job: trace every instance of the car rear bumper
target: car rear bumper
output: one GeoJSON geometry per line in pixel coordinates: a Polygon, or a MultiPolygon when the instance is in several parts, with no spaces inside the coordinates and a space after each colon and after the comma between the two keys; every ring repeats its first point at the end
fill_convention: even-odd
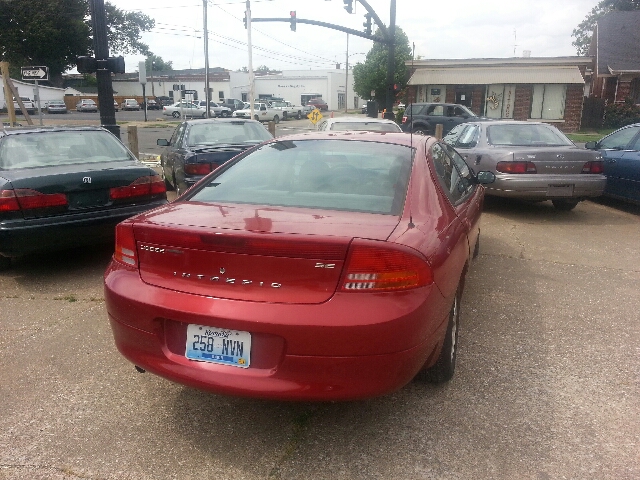
{"type": "Polygon", "coordinates": [[[18,256],[43,251],[48,251],[113,241],[115,228],[118,223],[137,214],[165,204],[167,200],[159,200],[151,203],[123,207],[115,209],[32,219],[16,219],[0,222],[0,254],[7,256],[18,256]]]}
{"type": "Polygon", "coordinates": [[[361,294],[337,294],[323,304],[310,305],[245,302],[186,294],[152,286],[141,282],[137,271],[112,263],[105,274],[105,295],[107,310],[116,345],[121,354],[137,366],[175,382],[221,394],[285,400],[345,400],[371,397],[388,393],[406,385],[424,365],[431,365],[439,353],[447,326],[448,308],[436,287],[407,292],[402,302],[396,297],[376,295],[363,299],[361,294]],[[188,324],[206,325],[249,332],[252,337],[250,367],[244,368],[190,360],[185,356],[186,332],[188,324]]]}
{"type": "Polygon", "coordinates": [[[498,174],[494,183],[485,186],[486,195],[537,200],[542,200],[562,198],[572,198],[577,199],[601,196],[604,191],[606,183],[606,177],[602,175],[581,174],[577,175],[537,175],[533,174],[505,175],[498,174]]]}

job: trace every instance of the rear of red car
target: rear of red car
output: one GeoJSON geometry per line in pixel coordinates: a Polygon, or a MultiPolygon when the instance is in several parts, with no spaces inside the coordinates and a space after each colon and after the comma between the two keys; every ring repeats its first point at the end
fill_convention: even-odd
{"type": "MultiPolygon", "coordinates": [[[[253,161],[237,160],[214,174],[205,188],[194,187],[185,200],[122,223],[117,228],[116,253],[105,275],[105,298],[117,347],[124,356],[143,369],[187,385],[225,394],[293,400],[328,400],[362,398],[383,394],[402,387],[438,353],[449,308],[448,301],[434,282],[432,266],[418,246],[424,242],[418,229],[412,229],[413,246],[389,238],[401,239],[398,229],[403,216],[411,169],[411,151],[373,143],[362,152],[362,159],[379,149],[408,155],[399,169],[385,154],[375,167],[367,166],[354,179],[360,185],[370,182],[369,191],[332,184],[330,175],[348,167],[341,159],[322,154],[311,144],[275,142],[253,161]],[[330,164],[322,190],[303,183],[302,161],[307,153],[330,164]],[[257,170],[282,150],[292,149],[262,173],[257,170]],[[279,183],[287,179],[270,170],[281,168],[296,172],[287,185],[279,183]],[[402,185],[389,186],[384,195],[376,195],[390,176],[402,185]],[[242,187],[252,173],[257,176],[245,192],[242,187]],[[399,187],[402,199],[393,203],[399,187]]],[[[336,151],[358,152],[358,148],[345,142],[336,151]]],[[[346,164],[361,160],[355,154],[347,155],[346,164]]],[[[352,178],[343,171],[339,179],[352,178]]]]}

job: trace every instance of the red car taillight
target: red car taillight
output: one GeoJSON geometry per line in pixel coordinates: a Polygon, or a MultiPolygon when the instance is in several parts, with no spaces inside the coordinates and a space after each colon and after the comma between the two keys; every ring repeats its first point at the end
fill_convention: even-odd
{"type": "Polygon", "coordinates": [[[161,194],[166,192],[166,187],[164,182],[159,175],[154,175],[150,176],[145,176],[137,179],[129,185],[121,187],[110,188],[110,200],[116,200],[161,194]]]}
{"type": "Polygon", "coordinates": [[[68,202],[66,195],[61,193],[51,194],[44,194],[32,189],[17,189],[15,190],[2,190],[0,193],[0,211],[14,211],[54,207],[67,206],[68,202]]]}
{"type": "Polygon", "coordinates": [[[193,164],[185,164],[184,168],[185,174],[196,175],[205,175],[211,172],[212,168],[211,164],[207,163],[197,163],[193,164]]]}
{"type": "Polygon", "coordinates": [[[344,292],[373,292],[405,290],[424,286],[433,283],[433,273],[427,262],[418,256],[407,251],[391,248],[354,244],[351,249],[340,290],[344,292]]]}
{"type": "Polygon", "coordinates": [[[496,171],[503,173],[516,174],[526,174],[537,173],[536,167],[533,162],[517,161],[512,162],[498,162],[496,166],[496,171]]]}
{"type": "Polygon", "coordinates": [[[403,124],[407,122],[408,118],[407,116],[403,116],[402,118],[402,122],[403,124]]]}
{"type": "Polygon", "coordinates": [[[604,171],[604,166],[602,161],[590,161],[585,163],[582,169],[581,173],[596,174],[602,174],[604,171]]]}
{"type": "Polygon", "coordinates": [[[116,226],[115,233],[115,246],[114,259],[119,262],[129,266],[138,267],[138,261],[135,238],[132,224],[125,224],[121,223],[116,226]]]}

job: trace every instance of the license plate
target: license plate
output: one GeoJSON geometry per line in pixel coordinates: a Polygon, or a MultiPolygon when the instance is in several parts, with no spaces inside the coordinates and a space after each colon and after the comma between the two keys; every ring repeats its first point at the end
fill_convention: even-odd
{"type": "Polygon", "coordinates": [[[248,368],[250,364],[251,336],[249,332],[231,330],[200,325],[190,324],[187,328],[187,335],[185,357],[194,360],[229,365],[244,368],[248,368]]]}
{"type": "Polygon", "coordinates": [[[566,184],[562,185],[548,185],[547,196],[554,197],[565,197],[573,195],[573,191],[574,185],[572,184],[566,184]]]}

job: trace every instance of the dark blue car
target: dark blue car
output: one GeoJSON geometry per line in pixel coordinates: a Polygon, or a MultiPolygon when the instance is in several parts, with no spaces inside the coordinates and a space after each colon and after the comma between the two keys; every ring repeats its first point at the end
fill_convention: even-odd
{"type": "Polygon", "coordinates": [[[604,195],[635,203],[640,204],[640,123],[624,127],[614,132],[597,142],[588,142],[585,147],[592,150],[598,150],[602,154],[604,165],[604,174],[607,178],[604,195]]]}

